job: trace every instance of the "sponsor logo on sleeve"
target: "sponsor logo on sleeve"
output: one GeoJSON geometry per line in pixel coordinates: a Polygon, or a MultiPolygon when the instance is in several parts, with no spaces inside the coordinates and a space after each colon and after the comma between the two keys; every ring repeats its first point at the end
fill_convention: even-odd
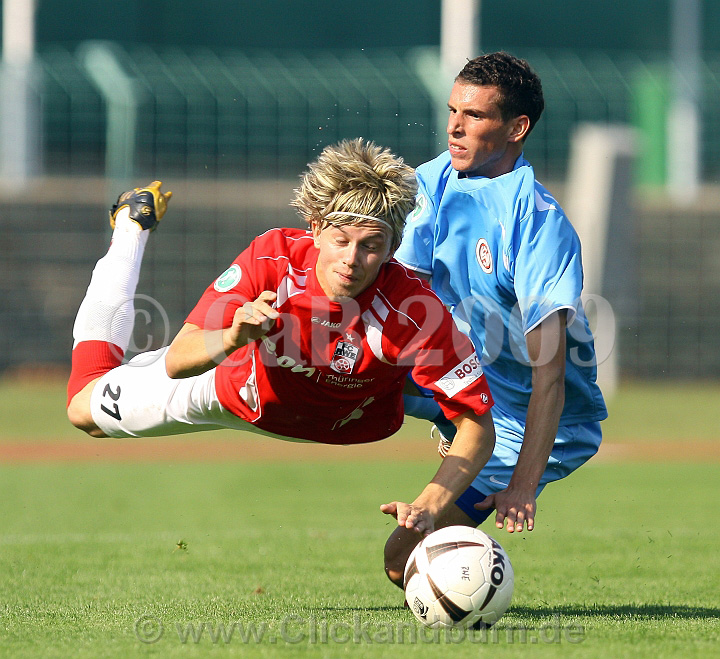
{"type": "Polygon", "coordinates": [[[214,284],[215,290],[219,292],[227,292],[236,286],[240,281],[242,274],[240,266],[236,264],[233,264],[222,274],[217,278],[214,284]]]}
{"type": "Polygon", "coordinates": [[[483,375],[483,373],[478,356],[473,354],[467,358],[452,369],[436,382],[436,385],[450,398],[473,383],[483,375]]]}

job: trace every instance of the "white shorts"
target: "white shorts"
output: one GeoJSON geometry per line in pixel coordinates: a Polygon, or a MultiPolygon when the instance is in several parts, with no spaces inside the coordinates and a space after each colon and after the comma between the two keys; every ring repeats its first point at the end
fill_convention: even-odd
{"type": "Polygon", "coordinates": [[[180,379],[172,379],[166,374],[165,357],[168,347],[138,355],[127,363],[109,371],[97,382],[93,390],[90,403],[93,420],[106,435],[113,438],[162,436],[228,428],[247,431],[294,441],[304,441],[279,436],[262,430],[225,409],[218,400],[215,388],[215,368],[201,375],[180,379]]]}

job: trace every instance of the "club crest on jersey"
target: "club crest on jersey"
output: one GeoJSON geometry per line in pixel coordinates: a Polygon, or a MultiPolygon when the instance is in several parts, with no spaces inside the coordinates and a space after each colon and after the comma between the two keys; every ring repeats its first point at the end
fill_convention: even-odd
{"type": "Polygon", "coordinates": [[[482,270],[487,274],[493,273],[493,259],[492,254],[486,239],[482,238],[477,242],[476,249],[476,258],[482,270]]]}
{"type": "Polygon", "coordinates": [[[359,355],[359,348],[352,344],[341,340],[337,343],[333,357],[329,366],[335,371],[344,374],[348,374],[352,372],[357,359],[359,355]]]}

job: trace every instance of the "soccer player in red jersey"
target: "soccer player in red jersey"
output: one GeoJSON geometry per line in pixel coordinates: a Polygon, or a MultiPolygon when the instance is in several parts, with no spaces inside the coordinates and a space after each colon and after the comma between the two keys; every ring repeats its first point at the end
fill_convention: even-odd
{"type": "Polygon", "coordinates": [[[412,504],[395,501],[381,506],[381,511],[396,517],[399,525],[427,535],[488,460],[494,444],[490,394],[472,344],[456,327],[440,300],[426,284],[394,260],[406,217],[414,206],[417,187],[413,169],[388,151],[359,139],[328,147],[308,168],[292,202],[310,229],[275,228],[256,238],[208,288],[169,347],[141,354],[122,364],[134,321],[133,299],[146,240],[165,212],[171,193],[162,193],[160,181],[123,194],[111,211],[114,238],[106,256],[98,262],[74,326],[73,366],[68,389],[68,417],[75,426],[96,437],[132,437],[165,435],[220,428],[235,428],[283,438],[332,444],[349,444],[381,440],[397,432],[403,421],[403,387],[411,369],[416,382],[433,391],[445,414],[459,428],[451,450],[434,477],[412,504]]]}

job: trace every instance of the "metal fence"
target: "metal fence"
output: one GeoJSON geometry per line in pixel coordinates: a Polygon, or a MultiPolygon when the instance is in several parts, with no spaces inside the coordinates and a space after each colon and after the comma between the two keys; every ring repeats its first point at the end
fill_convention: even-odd
{"type": "Polygon", "coordinates": [[[617,326],[623,374],[638,377],[653,377],[681,379],[720,378],[720,187],[712,186],[706,190],[703,201],[694,206],[684,208],[675,206],[662,196],[647,200],[638,206],[634,264],[628,264],[637,273],[637,295],[633,301],[633,310],[617,326]]]}
{"type": "MultiPolygon", "coordinates": [[[[227,52],[158,50],[141,47],[116,52],[138,90],[135,179],[162,178],[176,193],[168,219],[148,249],[139,290],[159,301],[168,319],[168,331],[174,333],[203,290],[256,234],[270,226],[299,223],[288,205],[296,176],[325,144],[360,134],[392,148],[414,166],[442,151],[445,137],[437,134],[437,108],[412,62],[417,60],[391,52],[227,52]]],[[[42,52],[36,92],[42,119],[43,173],[22,195],[0,191],[0,371],[25,364],[68,364],[72,322],[95,262],[104,251],[109,232],[103,220],[111,193],[104,178],[107,131],[105,101],[91,81],[77,53],[58,48],[42,52]]],[[[675,207],[658,192],[650,200],[638,198],[636,257],[638,276],[637,298],[617,326],[622,374],[652,377],[720,377],[720,206],[717,189],[708,184],[700,201],[690,208],[675,207]]],[[[653,80],[662,91],[665,68],[659,58],[632,54],[518,52],[529,59],[543,78],[548,108],[528,143],[527,153],[545,184],[562,191],[573,125],[581,121],[634,122],[639,77],[653,80]]],[[[720,147],[720,106],[712,101],[720,96],[720,58],[704,62],[703,172],[707,182],[720,173],[720,161],[712,156],[720,147]]],[[[165,337],[165,320],[151,307],[152,324],[139,323],[135,339],[137,350],[159,345],[165,337]]]]}
{"type": "MultiPolygon", "coordinates": [[[[415,74],[400,56],[390,51],[371,53],[230,52],[155,50],[143,46],[124,52],[113,46],[114,53],[135,84],[138,100],[135,175],[145,176],[160,172],[170,176],[231,178],[293,176],[325,145],[345,137],[365,136],[404,155],[409,162],[417,163],[439,151],[439,140],[430,128],[433,124],[433,104],[415,74]]],[[[45,170],[51,174],[61,172],[82,175],[103,171],[106,138],[105,103],[89,79],[80,56],[59,48],[41,54],[42,78],[41,100],[43,120],[45,170]]]]}
{"type": "MultiPolygon", "coordinates": [[[[434,101],[418,74],[416,53],[401,55],[393,51],[311,52],[228,52],[165,50],[137,47],[124,50],[113,44],[111,50],[134,84],[138,97],[135,174],[143,177],[157,172],[184,177],[261,177],[292,176],[325,145],[343,138],[361,135],[392,148],[414,166],[436,155],[444,148],[445,134],[438,134],[438,114],[444,115],[444,104],[434,101]]],[[[528,143],[528,153],[542,177],[558,179],[564,177],[572,125],[582,121],[637,123],[638,104],[667,100],[668,63],[659,54],[550,52],[546,51],[521,51],[517,54],[527,57],[542,78],[548,107],[528,143]],[[648,99],[648,80],[656,85],[655,97],[648,99]]],[[[83,65],[82,53],[54,47],[39,54],[41,73],[37,90],[43,124],[44,168],[47,173],[95,174],[105,168],[106,104],[83,65]]],[[[703,171],[706,178],[720,175],[720,161],[713,156],[720,150],[720,56],[706,60],[702,66],[703,171]]]]}

